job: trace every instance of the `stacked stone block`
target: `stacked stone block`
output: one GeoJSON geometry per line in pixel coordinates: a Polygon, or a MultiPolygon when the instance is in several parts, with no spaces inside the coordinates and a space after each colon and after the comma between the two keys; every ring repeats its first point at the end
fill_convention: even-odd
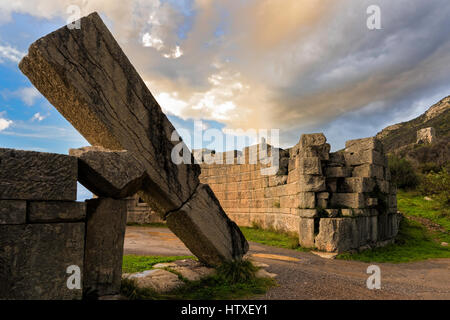
{"type": "Polygon", "coordinates": [[[126,208],[121,209],[118,203],[105,212],[99,204],[113,200],[95,199],[95,204],[76,201],[78,170],[78,158],[64,155],[7,149],[0,149],[0,299],[82,299],[84,289],[91,288],[96,295],[119,293],[126,208]],[[78,275],[80,287],[76,286],[78,275]]]}
{"type": "MultiPolygon", "coordinates": [[[[370,138],[347,141],[345,149],[338,152],[330,153],[330,147],[323,134],[309,134],[301,136],[299,143],[290,149],[279,151],[280,168],[276,174],[265,176],[261,174],[262,164],[242,164],[237,160],[232,164],[202,164],[201,182],[209,184],[229,216],[240,225],[246,226],[257,225],[262,227],[292,232],[299,235],[299,243],[306,247],[315,247],[320,250],[334,252],[362,249],[390,243],[398,232],[399,218],[396,205],[396,190],[390,182],[390,175],[381,142],[374,138],[370,138]]],[[[258,145],[244,149],[241,155],[250,155],[249,149],[260,150],[258,145]]]]}

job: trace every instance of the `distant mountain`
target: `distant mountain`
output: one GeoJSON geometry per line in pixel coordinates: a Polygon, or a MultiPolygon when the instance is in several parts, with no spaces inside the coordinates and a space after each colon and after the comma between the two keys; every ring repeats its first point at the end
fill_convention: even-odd
{"type": "Polygon", "coordinates": [[[396,155],[407,158],[417,166],[429,165],[442,166],[449,164],[450,156],[450,95],[429,108],[426,112],[414,119],[409,121],[400,123],[387,127],[376,135],[382,142],[387,153],[396,155]],[[420,129],[429,128],[434,128],[434,136],[431,143],[417,143],[417,133],[420,129]]]}

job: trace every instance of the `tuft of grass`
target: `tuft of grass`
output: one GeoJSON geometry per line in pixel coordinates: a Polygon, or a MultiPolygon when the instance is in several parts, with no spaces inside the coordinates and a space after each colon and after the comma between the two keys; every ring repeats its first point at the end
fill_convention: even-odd
{"type": "Polygon", "coordinates": [[[140,272],[152,269],[153,265],[160,263],[164,263],[171,262],[178,260],[187,259],[197,259],[192,256],[148,256],[128,255],[124,255],[123,258],[122,273],[129,273],[140,272]]]}
{"type": "MultiPolygon", "coordinates": [[[[265,293],[271,287],[275,285],[275,281],[271,279],[256,278],[255,274],[258,269],[249,260],[240,260],[225,263],[217,268],[216,274],[197,281],[189,281],[183,278],[185,285],[170,292],[162,294],[148,288],[138,288],[134,280],[128,279],[123,279],[121,286],[121,293],[131,300],[214,300],[246,298],[265,293]]],[[[155,257],[144,257],[149,260],[153,261],[155,257]]]]}
{"type": "Polygon", "coordinates": [[[307,252],[311,250],[310,248],[305,248],[300,246],[298,242],[298,236],[294,234],[273,230],[266,230],[255,225],[252,227],[239,227],[248,241],[260,243],[266,245],[282,248],[290,249],[307,252]]]}
{"type": "Polygon", "coordinates": [[[232,261],[227,261],[217,268],[217,272],[222,275],[224,279],[228,282],[232,284],[240,283],[244,283],[249,281],[254,278],[258,268],[253,265],[250,260],[245,259],[240,260],[232,261]]]}
{"type": "Polygon", "coordinates": [[[356,254],[344,253],[337,256],[338,259],[351,260],[356,260],[366,262],[382,262],[397,263],[417,261],[435,258],[450,258],[450,247],[441,246],[439,241],[444,239],[438,235],[429,231],[420,223],[403,218],[400,224],[399,233],[396,239],[396,243],[383,247],[364,251],[356,254]],[[438,237],[438,241],[433,240],[438,237]]]}

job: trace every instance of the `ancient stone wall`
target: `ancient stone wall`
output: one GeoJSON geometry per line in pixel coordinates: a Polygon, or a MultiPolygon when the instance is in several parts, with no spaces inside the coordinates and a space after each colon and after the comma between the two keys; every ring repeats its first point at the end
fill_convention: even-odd
{"type": "Polygon", "coordinates": [[[136,195],[129,197],[125,199],[127,204],[127,224],[143,224],[160,223],[164,223],[164,221],[158,214],[158,213],[153,210],[151,206],[146,203],[136,194],[136,195]]]}
{"type": "MultiPolygon", "coordinates": [[[[226,212],[238,225],[245,226],[257,225],[267,229],[274,229],[299,234],[299,243],[303,246],[331,252],[339,252],[382,245],[392,241],[398,231],[399,218],[396,206],[396,190],[390,183],[390,174],[381,143],[374,138],[347,141],[345,150],[330,153],[330,147],[323,134],[302,135],[298,144],[287,150],[279,150],[278,154],[280,166],[277,173],[273,175],[262,175],[260,169],[268,166],[261,163],[249,164],[250,154],[255,147],[245,149],[242,153],[234,151],[235,161],[231,164],[202,164],[201,182],[209,184],[226,212]]],[[[226,157],[230,153],[214,155],[217,159],[226,157]]]]}
{"type": "Polygon", "coordinates": [[[0,299],[81,299],[84,293],[102,296],[118,293],[120,288],[122,257],[126,216],[126,201],[106,198],[99,198],[82,202],[75,201],[78,175],[78,158],[64,155],[7,149],[0,149],[0,299]],[[79,280],[79,287],[76,280],[77,275],[79,280]]]}

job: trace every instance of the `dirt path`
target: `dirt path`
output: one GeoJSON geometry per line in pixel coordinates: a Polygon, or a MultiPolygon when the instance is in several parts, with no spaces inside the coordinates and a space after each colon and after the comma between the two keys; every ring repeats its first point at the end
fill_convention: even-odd
{"type": "MultiPolygon", "coordinates": [[[[269,264],[267,271],[278,274],[277,278],[278,286],[273,288],[257,299],[450,299],[450,259],[438,259],[419,262],[398,264],[376,263],[381,269],[381,290],[369,290],[366,286],[366,281],[369,276],[366,272],[367,268],[370,264],[361,262],[323,259],[310,253],[306,253],[285,249],[270,247],[255,243],[250,243],[250,254],[254,260],[269,264]]],[[[128,227],[125,240],[125,254],[152,255],[192,255],[189,251],[177,237],[166,228],[128,227]]]]}

